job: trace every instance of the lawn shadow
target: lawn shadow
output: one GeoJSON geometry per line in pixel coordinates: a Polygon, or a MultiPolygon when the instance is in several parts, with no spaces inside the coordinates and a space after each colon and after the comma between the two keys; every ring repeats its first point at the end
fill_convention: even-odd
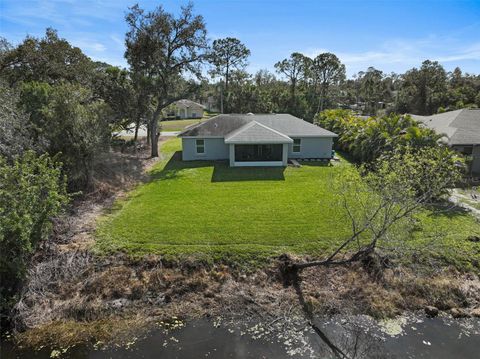
{"type": "Polygon", "coordinates": [[[284,181],[285,179],[284,175],[285,167],[229,167],[228,162],[216,162],[214,166],[214,170],[212,175],[211,182],[224,182],[247,181],[284,181]]]}
{"type": "Polygon", "coordinates": [[[424,206],[431,212],[430,216],[437,217],[445,217],[452,218],[460,216],[465,216],[470,214],[469,210],[463,207],[449,201],[443,199],[443,201],[431,204],[424,206]]]}
{"type": "Polygon", "coordinates": [[[298,160],[298,161],[302,166],[321,167],[333,167],[333,165],[331,161],[324,161],[318,160],[312,161],[298,160]]]}
{"type": "Polygon", "coordinates": [[[212,161],[182,161],[182,151],[176,151],[171,157],[163,168],[159,169],[155,169],[150,172],[150,177],[152,181],[162,180],[166,180],[175,179],[181,177],[181,172],[186,169],[208,167],[212,166],[212,161]]]}

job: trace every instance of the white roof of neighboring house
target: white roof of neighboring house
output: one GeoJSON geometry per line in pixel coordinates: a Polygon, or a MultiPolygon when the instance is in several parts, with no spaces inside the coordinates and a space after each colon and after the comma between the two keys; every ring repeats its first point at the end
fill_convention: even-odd
{"type": "Polygon", "coordinates": [[[174,101],[174,105],[178,106],[189,107],[198,107],[205,108],[205,106],[196,102],[186,99],[182,99],[175,102],[174,101]]]}
{"type": "Polygon", "coordinates": [[[281,144],[286,143],[292,143],[293,141],[291,138],[279,132],[259,123],[255,121],[253,121],[246,124],[238,129],[234,131],[225,138],[225,143],[230,144],[240,144],[263,143],[277,143],[281,144]]]}
{"type": "Polygon", "coordinates": [[[463,145],[480,144],[480,109],[462,109],[429,116],[411,115],[413,119],[421,122],[426,126],[434,130],[439,134],[443,134],[447,137],[449,145],[463,145]]]}

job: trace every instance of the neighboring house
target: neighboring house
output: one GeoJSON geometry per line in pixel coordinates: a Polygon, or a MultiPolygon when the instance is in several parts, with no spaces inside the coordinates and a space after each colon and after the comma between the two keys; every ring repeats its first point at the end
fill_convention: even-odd
{"type": "Polygon", "coordinates": [[[182,159],[186,161],[195,160],[229,160],[230,166],[286,166],[289,158],[296,159],[331,159],[333,140],[338,135],[289,114],[222,114],[186,129],[178,135],[182,140],[182,159]]]}
{"type": "Polygon", "coordinates": [[[421,122],[426,126],[445,136],[446,143],[454,149],[464,154],[472,156],[471,170],[471,174],[480,175],[480,109],[461,109],[438,114],[427,116],[411,115],[413,119],[421,122]]]}
{"type": "Polygon", "coordinates": [[[192,118],[203,118],[204,107],[203,105],[187,99],[183,99],[175,102],[170,106],[168,111],[167,116],[173,116],[177,118],[183,119],[192,118]]]}

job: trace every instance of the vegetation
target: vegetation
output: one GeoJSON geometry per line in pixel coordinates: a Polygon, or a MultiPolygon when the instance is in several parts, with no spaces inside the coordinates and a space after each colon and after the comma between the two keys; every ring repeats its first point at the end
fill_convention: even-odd
{"type": "MultiPolygon", "coordinates": [[[[9,307],[23,280],[29,259],[40,241],[50,235],[52,218],[60,212],[72,193],[94,191],[93,169],[97,158],[109,150],[111,133],[132,125],[147,125],[152,157],[158,156],[158,125],[162,111],[178,99],[189,98],[202,102],[215,102],[222,111],[225,94],[227,112],[248,113],[291,113],[339,133],[338,146],[355,160],[366,164],[361,175],[346,163],[330,168],[311,162],[298,169],[238,169],[208,162],[183,163],[173,153],[179,149],[177,140],[170,140],[162,146],[167,159],[154,168],[151,181],[135,190],[128,199],[117,203],[120,208],[101,220],[96,250],[102,253],[121,251],[134,255],[154,253],[173,258],[195,255],[206,259],[254,262],[285,252],[321,256],[332,251],[351,237],[348,208],[355,212],[359,208],[337,205],[357,193],[371,205],[382,203],[382,210],[404,205],[391,196],[395,184],[398,192],[414,190],[416,198],[430,192],[440,179],[449,187],[455,179],[452,153],[436,145],[438,136],[401,113],[429,114],[455,109],[480,106],[480,75],[462,73],[459,68],[447,73],[439,63],[429,60],[403,74],[386,74],[372,67],[346,80],[344,63],[333,53],[322,53],[310,58],[298,52],[276,63],[274,68],[280,76],[263,69],[252,75],[245,71],[250,51],[239,39],[227,38],[208,43],[206,26],[203,17],[195,14],[191,3],[175,15],[160,7],[148,12],[135,5],[127,13],[126,54],[129,70],[94,61],[49,27],[42,38],[27,36],[17,47],[0,38],[0,236],[1,312],[9,307]],[[347,177],[354,186],[347,193],[334,185],[347,177]],[[396,182],[408,177],[422,179],[414,183],[396,182]],[[361,118],[345,108],[376,117],[361,118]],[[391,189],[387,197],[382,197],[384,185],[391,189]],[[212,82],[203,77],[208,73],[214,77],[212,82]],[[392,158],[394,167],[387,167],[392,158]],[[409,166],[400,166],[402,160],[409,166]]],[[[432,209],[441,205],[432,201],[426,209],[425,203],[404,217],[416,225],[401,233],[407,246],[418,249],[439,233],[444,234],[430,254],[462,268],[477,266],[480,254],[474,243],[464,239],[478,234],[478,223],[465,212],[449,208],[440,214],[432,209]]],[[[162,130],[177,131],[199,120],[161,121],[162,130]]]]}
{"type": "Polygon", "coordinates": [[[0,274],[1,281],[0,290],[0,319],[4,320],[3,316],[14,302],[14,297],[25,276],[29,258],[34,252],[39,242],[49,235],[52,217],[56,216],[68,201],[65,179],[61,172],[60,164],[45,154],[37,157],[33,151],[27,151],[10,164],[4,158],[0,157],[0,274]]]}
{"type": "Polygon", "coordinates": [[[200,65],[204,59],[207,46],[206,31],[203,17],[193,13],[193,3],[182,8],[180,16],[176,18],[159,6],[153,11],[147,13],[137,5],[132,7],[126,17],[129,30],[126,36],[126,43],[127,49],[125,56],[134,74],[145,79],[145,87],[155,106],[149,125],[151,136],[151,157],[158,157],[158,135],[157,126],[163,109],[178,100],[187,97],[198,86],[192,81],[186,81],[182,76],[188,74],[199,79],[201,71],[200,65]]]}
{"type": "Polygon", "coordinates": [[[218,76],[222,79],[221,90],[220,97],[220,112],[224,114],[224,91],[226,95],[227,99],[225,105],[225,109],[227,113],[230,112],[229,101],[229,84],[232,71],[237,70],[235,71],[243,70],[247,64],[247,59],[250,54],[250,50],[236,38],[228,37],[227,38],[214,40],[212,46],[212,50],[208,58],[212,66],[210,73],[213,77],[218,76]]]}
{"type": "MultiPolygon", "coordinates": [[[[384,155],[375,161],[372,169],[365,174],[361,180],[347,173],[339,179],[339,193],[342,198],[341,202],[351,224],[351,235],[327,257],[322,260],[297,264],[293,264],[293,268],[298,269],[322,265],[328,266],[349,263],[366,259],[376,255],[384,255],[393,252],[404,255],[405,245],[416,226],[416,217],[426,206],[436,202],[448,195],[448,191],[461,177],[460,171],[455,165],[448,150],[438,147],[425,147],[418,150],[408,147],[403,151],[396,151],[392,154],[384,155]]],[[[434,244],[441,237],[432,235],[430,240],[434,244]]],[[[432,216],[436,208],[431,207],[432,216]]]]}
{"type": "Polygon", "coordinates": [[[162,121],[160,122],[161,130],[164,131],[181,131],[185,129],[187,127],[192,125],[197,124],[205,120],[206,119],[186,119],[184,120],[174,120],[162,121]]]}
{"type": "MultiPolygon", "coordinates": [[[[334,185],[342,177],[348,175],[360,180],[359,176],[345,160],[341,165],[328,167],[315,163],[306,163],[300,168],[262,168],[252,171],[247,168],[230,168],[222,163],[181,161],[173,154],[180,149],[178,139],[173,139],[164,143],[162,151],[169,155],[167,160],[156,166],[151,173],[151,181],[135,190],[127,199],[118,202],[113,212],[100,220],[97,236],[96,250],[101,253],[112,253],[122,251],[134,256],[156,253],[171,259],[191,257],[241,264],[252,262],[259,264],[263,260],[285,252],[318,256],[330,253],[350,235],[351,226],[348,221],[348,214],[340,204],[341,192],[336,191],[334,185]]],[[[467,212],[455,211],[439,213],[423,208],[415,217],[417,222],[415,229],[404,243],[418,250],[428,244],[431,236],[441,232],[443,236],[430,251],[430,255],[465,268],[471,265],[471,258],[480,259],[480,254],[473,243],[465,239],[479,232],[478,223],[467,212]]]]}
{"type": "Polygon", "coordinates": [[[360,117],[355,115],[352,111],[346,110],[326,110],[316,116],[315,123],[338,134],[337,147],[349,153],[356,161],[363,162],[370,162],[385,154],[401,148],[407,148],[414,149],[428,146],[431,147],[437,147],[437,141],[440,137],[432,130],[421,126],[408,115],[403,115],[392,114],[387,116],[375,117],[360,117]]]}

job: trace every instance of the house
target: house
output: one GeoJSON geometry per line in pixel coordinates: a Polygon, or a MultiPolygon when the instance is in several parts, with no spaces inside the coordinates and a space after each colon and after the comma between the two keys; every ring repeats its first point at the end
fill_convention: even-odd
{"type": "Polygon", "coordinates": [[[182,99],[173,103],[169,108],[167,115],[167,117],[173,117],[181,119],[194,118],[203,118],[204,107],[203,105],[187,99],[182,99]]]}
{"type": "Polygon", "coordinates": [[[427,116],[411,115],[413,119],[419,121],[428,127],[434,130],[439,134],[443,134],[445,142],[454,149],[466,155],[472,156],[472,161],[470,167],[470,174],[475,175],[480,175],[480,109],[461,109],[438,114],[427,116]]]}
{"type": "Polygon", "coordinates": [[[245,166],[286,166],[289,159],[331,159],[333,140],[338,135],[289,114],[221,114],[199,124],[194,125],[186,129],[178,135],[182,140],[182,157],[183,161],[200,160],[229,160],[230,166],[234,167],[245,166]]]}

